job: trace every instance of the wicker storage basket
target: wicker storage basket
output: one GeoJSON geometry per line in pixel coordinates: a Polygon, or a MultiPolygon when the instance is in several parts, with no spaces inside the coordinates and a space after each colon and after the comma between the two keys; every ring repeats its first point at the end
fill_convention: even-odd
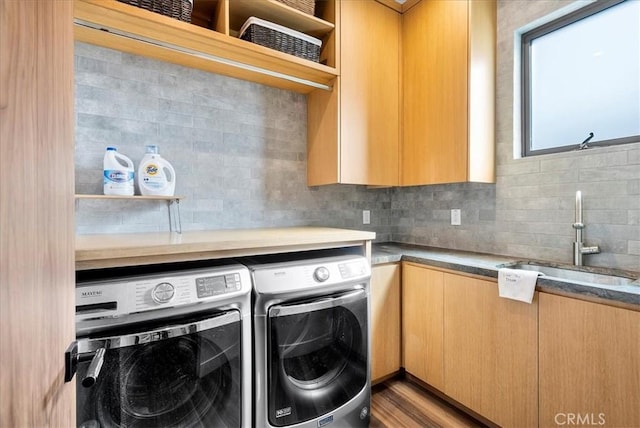
{"type": "Polygon", "coordinates": [[[303,33],[254,17],[250,17],[244,24],[240,31],[240,38],[257,44],[312,61],[319,62],[320,50],[322,41],[303,33]]]}
{"type": "Polygon", "coordinates": [[[314,15],[315,11],[315,0],[277,0],[277,1],[287,5],[298,10],[311,15],[314,15]]]}
{"type": "Polygon", "coordinates": [[[191,22],[191,15],[193,7],[193,0],[118,0],[118,1],[167,16],[186,22],[191,22]]]}

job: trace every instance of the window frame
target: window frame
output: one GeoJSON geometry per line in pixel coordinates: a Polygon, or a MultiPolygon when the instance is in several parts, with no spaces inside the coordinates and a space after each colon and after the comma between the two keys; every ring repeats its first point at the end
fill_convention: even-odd
{"type": "MultiPolygon", "coordinates": [[[[536,39],[547,34],[622,3],[628,0],[600,0],[589,4],[579,9],[534,28],[522,34],[520,39],[521,45],[521,62],[520,67],[521,89],[521,157],[527,157],[555,153],[567,152],[579,149],[581,141],[577,141],[575,145],[571,145],[533,150],[531,148],[531,84],[530,80],[531,74],[531,66],[530,62],[531,52],[531,42],[536,39]]],[[[640,142],[640,135],[631,136],[599,141],[589,141],[588,147],[597,146],[601,147],[606,146],[640,142]]]]}

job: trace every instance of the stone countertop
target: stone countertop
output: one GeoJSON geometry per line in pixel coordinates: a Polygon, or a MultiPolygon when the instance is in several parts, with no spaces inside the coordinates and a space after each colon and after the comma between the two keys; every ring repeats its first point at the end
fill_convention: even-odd
{"type": "MultiPolygon", "coordinates": [[[[499,266],[523,260],[524,259],[483,253],[478,253],[415,245],[394,243],[379,243],[372,246],[372,265],[405,261],[493,278],[497,279],[499,266]]],[[[590,300],[628,307],[635,310],[640,310],[640,286],[634,285],[615,286],[611,285],[595,285],[576,281],[562,280],[547,276],[538,278],[535,290],[590,300]]],[[[640,272],[623,271],[627,274],[640,278],[640,272]]]]}

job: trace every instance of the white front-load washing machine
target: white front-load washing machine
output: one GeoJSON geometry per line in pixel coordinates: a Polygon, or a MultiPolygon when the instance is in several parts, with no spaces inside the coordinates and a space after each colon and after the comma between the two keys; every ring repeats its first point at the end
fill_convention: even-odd
{"type": "Polygon", "coordinates": [[[80,273],[76,287],[76,322],[79,359],[76,384],[77,398],[77,425],[83,427],[250,427],[252,423],[251,302],[251,282],[248,270],[241,264],[219,264],[182,270],[173,266],[160,271],[149,269],[125,269],[95,272],[91,275],[80,273]]]}

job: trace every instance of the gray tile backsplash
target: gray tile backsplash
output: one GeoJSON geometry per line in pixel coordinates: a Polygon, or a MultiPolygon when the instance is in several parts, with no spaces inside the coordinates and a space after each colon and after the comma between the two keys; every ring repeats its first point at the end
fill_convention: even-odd
{"type": "MultiPolygon", "coordinates": [[[[571,2],[569,1],[532,1],[498,0],[497,111],[497,184],[470,183],[370,190],[363,186],[341,185],[306,187],[306,97],[294,93],[76,42],[76,189],[78,193],[101,193],[102,159],[105,147],[112,144],[138,164],[146,144],[159,144],[161,154],[177,168],[177,194],[187,196],[181,203],[183,229],[188,230],[264,227],[298,225],[320,225],[377,231],[378,239],[571,263],[575,191],[582,190],[584,197],[585,243],[600,246],[602,254],[586,256],[586,264],[640,270],[640,144],[542,156],[531,159],[513,159],[513,30],[571,2]],[[462,209],[462,226],[450,226],[450,209],[462,209]],[[362,225],[362,209],[371,209],[371,225],[362,225]]],[[[77,206],[77,233],[162,231],[168,229],[167,206],[162,202],[81,200],[77,206]]]]}
{"type": "MultiPolygon", "coordinates": [[[[391,225],[389,219],[390,189],[369,189],[359,186],[331,186],[312,188],[306,187],[306,98],[302,95],[77,42],[75,46],[76,126],[76,193],[102,193],[102,160],[106,146],[114,145],[137,164],[143,156],[145,144],[158,144],[162,154],[177,170],[176,194],[187,197],[180,203],[183,230],[316,225],[375,230],[382,241],[391,239],[391,225]],[[361,211],[365,208],[371,210],[371,225],[363,227],[361,211]]],[[[168,210],[165,202],[80,200],[77,212],[77,233],[94,233],[160,231],[168,229],[168,210]]]]}

